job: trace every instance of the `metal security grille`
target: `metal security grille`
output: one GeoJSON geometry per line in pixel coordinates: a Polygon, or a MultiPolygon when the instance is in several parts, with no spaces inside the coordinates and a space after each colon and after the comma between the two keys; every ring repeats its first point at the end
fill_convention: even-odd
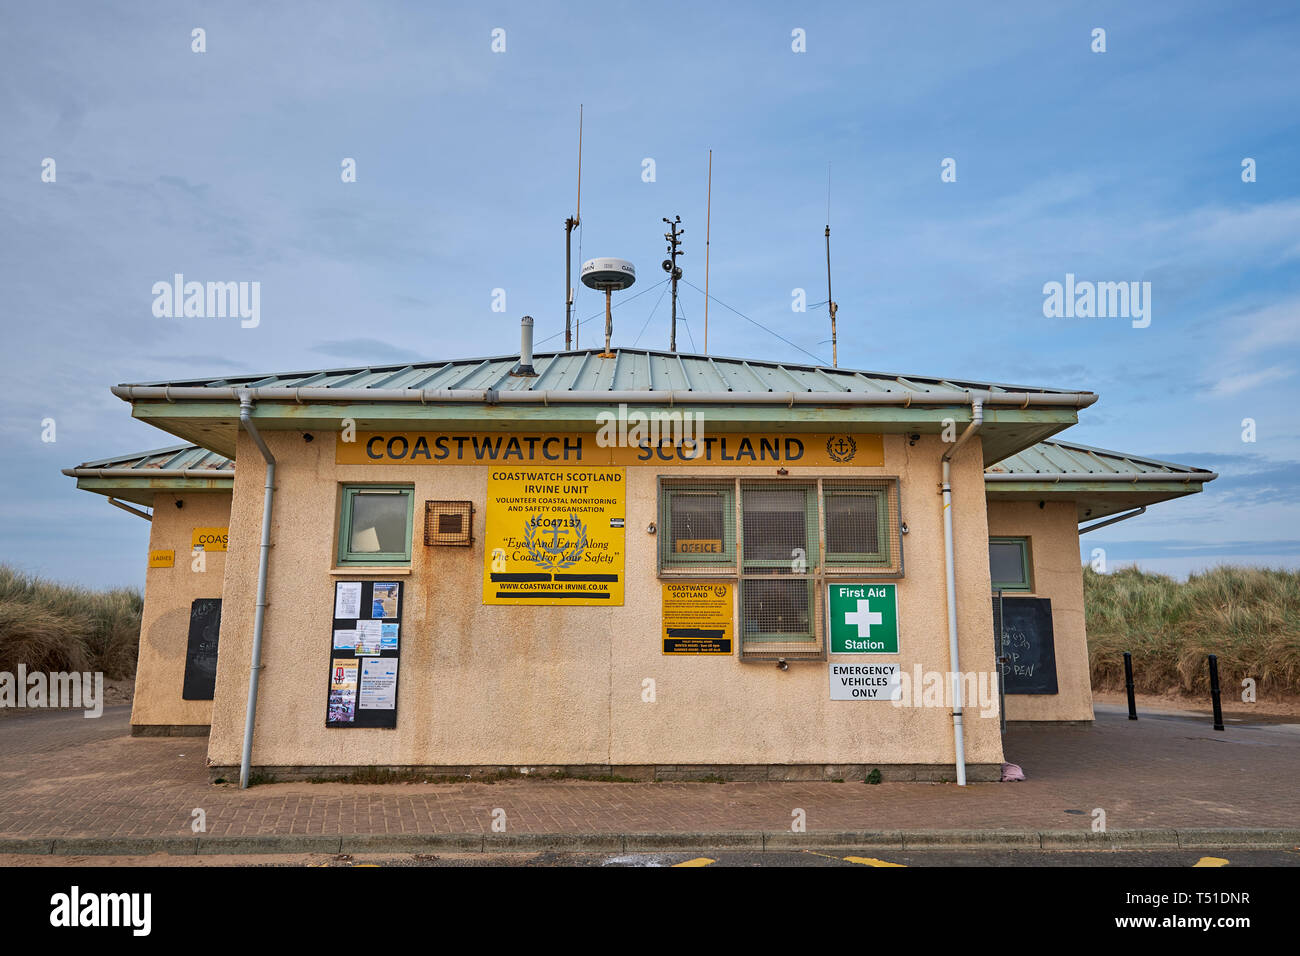
{"type": "Polygon", "coordinates": [[[694,479],[676,480],[662,479],[660,490],[658,545],[659,571],[664,574],[685,573],[693,575],[734,576],[736,572],[736,518],[735,483],[733,479],[694,479]]]}
{"type": "Polygon", "coordinates": [[[772,479],[660,478],[658,561],[662,577],[738,578],[737,624],[741,660],[826,660],[824,591],[827,581],[847,577],[902,577],[903,571],[899,482],[897,478],[802,478],[772,479]]]}
{"type": "Polygon", "coordinates": [[[426,546],[468,546],[472,544],[472,522],[473,506],[471,501],[444,501],[425,500],[425,516],[424,539],[426,546]]]}
{"type": "Polygon", "coordinates": [[[903,569],[898,479],[821,479],[825,534],[825,569],[828,576],[840,575],[901,577],[903,569]]]}
{"type": "Polygon", "coordinates": [[[741,506],[740,630],[742,660],[797,659],[824,658],[817,582],[820,559],[818,494],[816,481],[740,480],[741,506]]]}

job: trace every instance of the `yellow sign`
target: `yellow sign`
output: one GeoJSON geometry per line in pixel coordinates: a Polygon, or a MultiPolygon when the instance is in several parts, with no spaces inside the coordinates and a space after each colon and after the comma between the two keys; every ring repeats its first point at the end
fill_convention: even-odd
{"type": "Polygon", "coordinates": [[[625,488],[624,470],[609,468],[500,468],[490,471],[487,491],[483,604],[582,605],[617,606],[623,605],[625,488]]]}
{"type": "Polygon", "coordinates": [[[777,467],[781,466],[846,467],[880,466],[884,463],[882,435],[876,434],[824,433],[800,434],[755,433],[697,433],[697,438],[665,439],[659,443],[602,444],[603,436],[597,433],[407,432],[357,432],[354,441],[345,442],[341,432],[336,438],[336,464],[528,465],[568,467],[577,466],[649,466],[659,468],[685,466],[777,467]]]}
{"type": "Polygon", "coordinates": [[[724,554],[723,543],[720,539],[678,539],[675,543],[674,550],[676,554],[724,554]]]}
{"type": "Polygon", "coordinates": [[[175,559],[175,554],[174,550],[150,550],[149,555],[148,568],[169,568],[174,567],[175,559]]]}
{"type": "Polygon", "coordinates": [[[192,550],[202,549],[207,552],[225,552],[227,549],[228,527],[204,527],[202,528],[194,528],[192,532],[192,550]]]}
{"type": "Polygon", "coordinates": [[[692,655],[728,655],[732,653],[733,622],[732,586],[724,582],[711,583],[666,583],[662,585],[663,654],[692,655]]]}

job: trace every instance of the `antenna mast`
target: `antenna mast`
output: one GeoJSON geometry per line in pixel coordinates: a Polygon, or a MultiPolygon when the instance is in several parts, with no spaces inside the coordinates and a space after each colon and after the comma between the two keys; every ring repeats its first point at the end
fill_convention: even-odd
{"type": "Polygon", "coordinates": [[[710,148],[709,152],[708,177],[708,188],[706,206],[706,260],[704,322],[704,354],[708,354],[708,346],[707,342],[708,328],[709,282],[709,247],[711,231],[711,177],[712,151],[710,148]]]}
{"type": "Polygon", "coordinates": [[[832,339],[832,360],[833,367],[838,367],[837,354],[837,338],[836,321],[837,305],[833,300],[831,289],[830,231],[829,221],[830,217],[830,168],[828,163],[828,206],[827,223],[825,230],[827,269],[828,295],[828,306],[831,325],[832,339]]]}
{"type": "Polygon", "coordinates": [[[672,317],[670,339],[670,351],[676,352],[677,299],[678,281],[683,276],[683,271],[676,263],[677,257],[685,253],[679,250],[680,236],[684,234],[684,229],[679,228],[681,220],[679,214],[673,221],[663,217],[662,221],[669,225],[669,231],[664,237],[668,242],[668,251],[671,258],[663,260],[662,267],[670,276],[672,291],[672,317]]]}
{"type": "Polygon", "coordinates": [[[580,224],[581,166],[582,144],[582,127],[583,107],[580,103],[580,116],[578,154],[578,177],[577,206],[574,216],[565,219],[566,238],[566,264],[565,351],[570,350],[573,346],[572,312],[574,301],[574,295],[571,280],[571,240],[573,229],[580,224]]]}

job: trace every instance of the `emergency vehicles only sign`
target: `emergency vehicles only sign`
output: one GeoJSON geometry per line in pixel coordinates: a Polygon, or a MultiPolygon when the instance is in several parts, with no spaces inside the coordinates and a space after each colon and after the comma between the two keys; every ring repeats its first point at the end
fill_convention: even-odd
{"type": "MultiPolygon", "coordinates": [[[[882,654],[898,654],[899,647],[896,584],[827,584],[827,616],[830,653],[859,655],[882,654]]],[[[900,664],[865,661],[850,663],[830,662],[829,667],[830,699],[835,700],[895,700],[901,697],[900,664]]]]}

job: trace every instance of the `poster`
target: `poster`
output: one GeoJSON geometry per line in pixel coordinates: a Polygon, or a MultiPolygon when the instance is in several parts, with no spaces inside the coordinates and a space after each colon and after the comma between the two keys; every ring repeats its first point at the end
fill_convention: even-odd
{"type": "Polygon", "coordinates": [[[356,625],[356,641],[354,647],[356,656],[374,655],[379,653],[381,643],[383,622],[374,620],[357,620],[356,625]]]}
{"type": "Polygon", "coordinates": [[[333,648],[336,650],[354,650],[357,640],[357,633],[355,629],[337,629],[333,631],[333,648]]]}
{"type": "Polygon", "coordinates": [[[399,624],[397,623],[381,622],[381,633],[379,647],[380,651],[391,651],[395,652],[398,650],[399,624]]]}
{"type": "Polygon", "coordinates": [[[361,587],[362,582],[337,582],[334,618],[339,619],[356,618],[360,617],[361,587]]]}
{"type": "Polygon", "coordinates": [[[358,673],[358,661],[354,659],[335,659],[332,663],[332,674],[327,721],[348,723],[354,721],[357,699],[358,673]]]}
{"type": "Polygon", "coordinates": [[[394,658],[363,658],[361,662],[360,688],[358,698],[358,708],[370,710],[390,710],[396,708],[396,693],[398,660],[394,658]]]}
{"type": "Polygon", "coordinates": [[[625,476],[621,468],[527,468],[515,469],[497,468],[490,471],[487,492],[485,562],[483,582],[484,605],[576,605],[619,606],[623,605],[624,556],[625,476]]]}
{"type": "Polygon", "coordinates": [[[398,597],[399,585],[395,583],[378,583],[373,584],[371,618],[378,619],[391,619],[398,617],[398,597]]]}
{"type": "Polygon", "coordinates": [[[710,583],[663,583],[662,588],[662,653],[673,655],[728,655],[732,653],[733,637],[733,611],[732,586],[724,582],[710,583]]]}

